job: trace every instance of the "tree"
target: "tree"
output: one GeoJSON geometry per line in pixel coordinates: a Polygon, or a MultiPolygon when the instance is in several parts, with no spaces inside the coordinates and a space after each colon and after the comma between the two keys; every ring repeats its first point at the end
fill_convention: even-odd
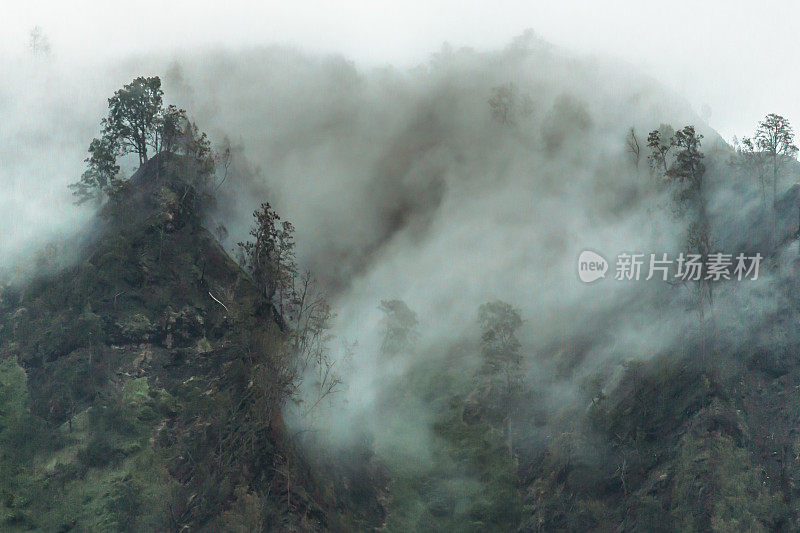
{"type": "MultiPolygon", "coordinates": [[[[192,187],[203,201],[213,199],[213,194],[221,184],[215,185],[216,157],[212,149],[210,140],[187,115],[186,111],[173,105],[162,106],[161,80],[157,77],[138,77],[118,91],[108,101],[109,114],[102,122],[102,137],[93,139],[89,148],[88,168],[79,181],[71,186],[79,204],[92,197],[110,196],[119,184],[117,158],[130,153],[137,153],[140,166],[147,162],[149,154],[172,153],[183,155],[170,161],[172,168],[183,176],[187,194],[192,187]]],[[[223,159],[226,173],[230,164],[230,150],[223,159]]]]}
{"type": "Polygon", "coordinates": [[[29,32],[29,48],[34,57],[38,57],[49,56],[51,51],[49,40],[40,26],[36,26],[29,32]]]}
{"type": "Polygon", "coordinates": [[[306,388],[308,401],[303,414],[308,414],[325,398],[337,392],[342,381],[334,360],[330,356],[329,343],[332,337],[330,333],[331,325],[334,315],[325,295],[316,287],[311,272],[307,271],[294,281],[292,303],[286,309],[288,313],[288,330],[296,363],[294,372],[298,380],[306,378],[313,380],[312,386],[306,388]]]}
{"type": "Polygon", "coordinates": [[[293,299],[294,281],[297,275],[297,269],[294,257],[294,227],[289,221],[282,221],[276,211],[267,203],[262,203],[261,207],[253,213],[255,223],[250,232],[254,240],[238,243],[244,267],[267,301],[274,305],[280,314],[293,299]]]}
{"type": "Polygon", "coordinates": [[[793,143],[794,135],[792,128],[788,120],[778,114],[769,114],[760,122],[754,137],[755,143],[762,152],[764,152],[771,164],[773,177],[772,181],[773,195],[773,237],[775,232],[777,207],[777,182],[780,169],[790,160],[796,157],[798,149],[793,143]]]}
{"type": "MultiPolygon", "coordinates": [[[[701,143],[703,136],[696,133],[694,126],[688,125],[674,134],[673,145],[676,150],[675,159],[668,172],[669,179],[676,181],[681,187],[678,191],[679,208],[688,211],[691,218],[688,231],[687,240],[689,249],[705,258],[710,251],[710,233],[703,179],[705,173],[704,154],[700,151],[701,143]]],[[[707,300],[709,307],[713,302],[713,286],[711,281],[702,279],[698,286],[700,291],[701,313],[703,309],[702,302],[707,300]]]]}
{"type": "Polygon", "coordinates": [[[383,339],[381,345],[381,353],[392,356],[400,353],[407,352],[412,348],[416,340],[418,320],[416,313],[409,308],[402,300],[382,300],[379,307],[384,314],[381,324],[383,339]]]}
{"type": "Polygon", "coordinates": [[[97,196],[98,191],[106,196],[111,196],[116,190],[119,184],[118,173],[120,168],[117,162],[117,153],[118,149],[113,140],[107,137],[93,139],[88,149],[90,156],[84,161],[89,165],[78,182],[69,186],[78,198],[77,203],[83,203],[97,196]]]}
{"type": "Polygon", "coordinates": [[[226,137],[225,138],[219,150],[215,151],[214,159],[215,167],[221,167],[224,169],[223,174],[219,179],[219,181],[214,184],[213,192],[215,192],[224,184],[228,177],[230,167],[233,160],[233,148],[230,139],[226,137]]]}
{"type": "Polygon", "coordinates": [[[521,326],[522,322],[519,311],[509,304],[498,300],[479,306],[478,319],[481,329],[481,350],[484,362],[482,370],[483,375],[494,376],[502,374],[507,377],[510,385],[521,366],[520,343],[516,336],[516,330],[521,326]]]}
{"type": "MultiPolygon", "coordinates": [[[[700,150],[703,136],[697,133],[694,126],[688,125],[675,132],[670,125],[662,124],[657,130],[653,130],[648,136],[648,146],[650,150],[649,160],[651,171],[661,174],[668,185],[673,188],[675,202],[674,206],[678,214],[688,219],[688,229],[686,239],[687,246],[691,252],[705,257],[710,251],[710,233],[703,179],[705,172],[704,155],[700,150]]],[[[712,303],[712,285],[710,281],[702,280],[698,283],[702,314],[704,302],[712,303]]]]}
{"type": "Polygon", "coordinates": [[[178,122],[178,129],[174,131],[170,119],[163,124],[171,129],[161,135],[163,151],[167,151],[179,153],[185,156],[174,160],[173,164],[184,178],[186,190],[193,188],[204,202],[212,201],[216,192],[215,181],[216,158],[209,139],[206,133],[200,131],[196,123],[186,119],[183,110],[178,110],[176,115],[182,120],[182,124],[178,122]]]}
{"type": "Polygon", "coordinates": [[[521,345],[516,336],[516,331],[523,324],[519,311],[509,304],[498,300],[480,305],[478,313],[478,321],[481,328],[481,351],[483,363],[480,373],[488,384],[488,393],[489,409],[502,423],[503,430],[506,436],[508,452],[513,455],[513,444],[512,419],[521,390],[523,378],[522,374],[521,345]]]}
{"type": "Polygon", "coordinates": [[[143,165],[148,159],[148,147],[152,147],[154,151],[158,152],[160,147],[158,126],[162,112],[162,98],[163,94],[160,77],[139,77],[115,92],[114,96],[108,100],[109,112],[108,116],[104,121],[104,135],[116,140],[123,152],[135,152],[139,158],[139,164],[143,165]]]}
{"type": "Polygon", "coordinates": [[[631,127],[626,138],[626,146],[628,153],[630,153],[635,165],[635,167],[638,171],[639,166],[641,149],[639,141],[634,128],[631,127]]]}
{"type": "Polygon", "coordinates": [[[659,128],[650,132],[647,139],[647,144],[650,150],[650,154],[647,159],[652,173],[659,172],[665,177],[668,175],[668,159],[669,153],[674,145],[674,132],[671,126],[662,123],[659,128]]]}
{"type": "Polygon", "coordinates": [[[294,254],[294,227],[290,222],[282,220],[269,203],[264,203],[254,213],[255,223],[250,233],[254,240],[238,243],[242,265],[260,290],[263,296],[272,306],[274,317],[285,335],[287,341],[282,347],[283,353],[275,359],[279,368],[272,368],[270,372],[280,377],[290,396],[295,396],[304,378],[314,379],[313,388],[305,388],[311,396],[305,414],[309,412],[327,396],[336,392],[342,381],[336,370],[336,363],[331,359],[328,346],[331,323],[334,316],[325,295],[316,288],[312,274],[307,271],[299,276],[294,254]]]}
{"type": "Polygon", "coordinates": [[[510,83],[492,89],[492,95],[489,101],[490,110],[494,119],[505,125],[513,126],[517,124],[518,117],[525,117],[531,115],[533,108],[533,103],[528,95],[519,96],[516,84],[510,83]]]}
{"type": "Polygon", "coordinates": [[[184,125],[188,123],[188,119],[185,110],[178,108],[171,104],[164,109],[160,110],[155,119],[155,146],[156,152],[172,152],[176,150],[179,141],[184,132],[184,125]]]}
{"type": "Polygon", "coordinates": [[[689,125],[678,131],[674,135],[672,142],[672,146],[676,148],[675,160],[667,172],[668,177],[672,178],[684,183],[688,183],[690,187],[699,187],[705,170],[705,166],[703,162],[704,155],[700,151],[701,141],[703,136],[696,133],[694,126],[689,125]]]}
{"type": "Polygon", "coordinates": [[[749,174],[755,174],[762,196],[762,202],[765,208],[767,204],[766,193],[766,174],[765,169],[767,162],[763,152],[761,152],[751,138],[745,137],[740,141],[735,137],[733,138],[734,154],[731,161],[731,164],[742,169],[749,174]]]}

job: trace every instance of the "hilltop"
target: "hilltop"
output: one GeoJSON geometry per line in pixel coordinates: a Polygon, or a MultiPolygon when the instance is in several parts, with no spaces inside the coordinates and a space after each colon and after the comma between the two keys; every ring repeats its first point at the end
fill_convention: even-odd
{"type": "Polygon", "coordinates": [[[22,286],[11,287],[3,294],[0,317],[3,357],[0,366],[0,495],[0,527],[4,530],[179,530],[183,528],[250,531],[262,527],[297,530],[332,529],[338,520],[333,495],[324,492],[291,442],[281,415],[283,398],[275,393],[283,334],[270,307],[246,274],[202,224],[201,194],[194,188],[181,155],[162,153],[143,164],[96,218],[96,234],[84,242],[79,263],[52,276],[44,275],[22,286]]]}

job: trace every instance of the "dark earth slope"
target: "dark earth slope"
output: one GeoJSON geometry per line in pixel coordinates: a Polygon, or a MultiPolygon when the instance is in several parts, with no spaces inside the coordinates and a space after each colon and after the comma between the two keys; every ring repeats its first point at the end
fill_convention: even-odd
{"type": "MultiPolygon", "coordinates": [[[[274,378],[280,373],[282,332],[271,308],[237,264],[201,224],[202,199],[185,176],[190,170],[178,156],[160,154],[143,166],[97,219],[98,230],[91,241],[80,244],[81,262],[53,276],[43,275],[23,286],[5,287],[0,304],[0,530],[86,531],[90,530],[171,531],[185,530],[325,530],[341,528],[332,494],[324,493],[288,437],[280,414],[284,398],[274,378]]],[[[359,522],[358,514],[348,509],[349,519],[359,522]]]]}

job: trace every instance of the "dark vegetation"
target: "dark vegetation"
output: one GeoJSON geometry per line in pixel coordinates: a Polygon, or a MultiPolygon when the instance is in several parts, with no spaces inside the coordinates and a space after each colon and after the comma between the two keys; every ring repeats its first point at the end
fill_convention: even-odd
{"type": "MultiPolygon", "coordinates": [[[[81,244],[83,261],[54,275],[43,274],[23,285],[4,287],[0,309],[1,362],[0,367],[0,529],[56,531],[307,530],[340,528],[335,495],[322,490],[307,462],[289,439],[282,417],[283,403],[295,398],[296,382],[319,366],[332,366],[318,349],[331,311],[309,276],[297,276],[290,257],[291,225],[282,226],[284,233],[275,236],[269,219],[255,217],[255,243],[244,243],[243,267],[234,261],[202,224],[205,211],[213,200],[214,158],[206,138],[181,112],[161,108],[158,78],[139,79],[114,96],[102,139],[91,142],[87,172],[76,187],[78,197],[105,195],[108,199],[97,216],[97,235],[81,244]],[[133,106],[146,102],[146,120],[135,124],[117,123],[117,104],[140,89],[133,106]],[[130,180],[119,179],[111,156],[128,149],[137,152],[143,163],[130,180]],[[168,127],[168,116],[179,116],[181,121],[168,127]],[[273,280],[279,280],[279,290],[268,292],[273,280]]],[[[320,394],[332,391],[337,378],[330,368],[320,394]]]]}
{"type": "MultiPolygon", "coordinates": [[[[797,314],[796,281],[775,287],[785,297],[764,317],[769,329],[743,342],[728,337],[728,331],[715,322],[713,286],[704,279],[674,286],[697,295],[687,312],[696,315],[698,332],[677,351],[641,358],[631,353],[612,388],[603,372],[583,377],[577,400],[558,409],[543,404],[538,386],[525,381],[524,350],[516,336],[525,325],[518,311],[504,301],[481,305],[478,315],[480,366],[466,370],[458,353],[440,363],[429,362],[415,366],[403,380],[408,396],[424,398],[426,413],[432,413],[433,457],[415,468],[390,462],[392,503],[386,528],[395,531],[794,531],[800,527],[798,418],[800,377],[793,330],[797,314]]],[[[702,151],[702,138],[691,125],[676,131],[664,124],[641,142],[632,129],[626,143],[635,168],[647,156],[653,188],[668,192],[670,214],[687,221],[684,252],[705,255],[721,245],[712,238],[714,227],[707,205],[706,158],[702,151]]],[[[757,180],[778,192],[777,179],[785,172],[797,173],[791,130],[784,118],[770,115],[759,125],[757,146],[752,141],[728,154],[731,180],[757,180]]],[[[764,204],[765,215],[758,219],[770,229],[756,246],[773,258],[798,238],[793,225],[800,202],[794,188],[764,204]]],[[[557,376],[568,376],[582,356],[580,342],[556,350],[545,366],[557,376]]],[[[514,108],[513,87],[496,91],[490,103],[498,122],[515,127],[506,115],[514,108]]],[[[395,308],[383,303],[389,339],[399,336],[395,308]]],[[[403,392],[391,390],[386,396],[396,402],[403,392]]],[[[408,399],[408,412],[420,408],[408,399]]]]}
{"type": "MultiPolygon", "coordinates": [[[[424,417],[430,428],[424,460],[400,443],[379,450],[369,432],[353,426],[354,444],[345,449],[303,448],[283,419],[289,404],[304,416],[338,392],[344,381],[328,350],[333,312],[310,272],[301,272],[295,260],[294,228],[265,201],[255,213],[249,240],[238,244],[235,261],[203,225],[231,153],[216,153],[185,111],[163,103],[159,78],[138,78],[111,97],[101,136],[90,143],[86,171],[73,188],[79,201],[94,200],[99,205],[95,234],[79,244],[81,261],[55,273],[45,269],[24,284],[4,285],[0,294],[0,531],[791,531],[800,529],[800,394],[800,366],[793,341],[799,309],[796,281],[785,282],[761,337],[735,344],[713,320],[713,286],[703,280],[690,285],[701,335],[690,337],[678,353],[630,354],[612,388],[605,374],[582,375],[577,397],[560,410],[546,405],[524,362],[535,356],[545,359],[554,379],[569,375],[582,355],[580,342],[567,343],[551,354],[529,354],[520,339],[526,325],[520,309],[497,300],[477,306],[474,340],[437,357],[426,357],[417,343],[426,321],[401,300],[383,300],[379,359],[387,364],[405,357],[412,361],[402,378],[381,391],[378,410],[390,424],[403,425],[401,413],[424,417]],[[128,180],[120,176],[119,158],[136,157],[140,167],[128,180]]],[[[686,220],[685,251],[705,255],[714,249],[712,218],[709,213],[707,169],[715,163],[702,152],[702,137],[690,124],[677,131],[664,124],[640,141],[632,128],[625,144],[636,168],[646,156],[653,188],[669,192],[671,214],[686,220]]],[[[764,249],[773,259],[799,235],[781,221],[794,218],[800,197],[796,188],[781,194],[778,177],[797,168],[791,128],[782,116],[768,115],[755,134],[729,153],[734,179],[758,179],[770,232],[764,249]]],[[[530,112],[530,98],[511,84],[495,89],[489,100],[491,115],[504,127],[515,128],[530,112]]],[[[583,127],[591,120],[566,98],[558,108],[583,127]]],[[[546,150],[557,150],[564,138],[556,127],[546,150]]]]}

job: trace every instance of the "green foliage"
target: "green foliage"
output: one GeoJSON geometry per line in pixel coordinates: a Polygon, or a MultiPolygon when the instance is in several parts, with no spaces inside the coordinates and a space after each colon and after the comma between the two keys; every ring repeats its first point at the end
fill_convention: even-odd
{"type": "Polygon", "coordinates": [[[255,347],[255,360],[274,375],[271,381],[281,403],[291,398],[301,404],[300,386],[303,380],[314,381],[306,388],[308,401],[304,408],[306,414],[325,398],[338,391],[341,381],[328,347],[331,324],[334,316],[324,294],[316,286],[310,272],[298,273],[294,251],[294,227],[289,221],[282,221],[269,203],[264,203],[253,214],[255,221],[250,233],[254,240],[238,243],[240,264],[260,292],[278,328],[285,337],[285,341],[272,351],[272,358],[263,358],[263,340],[260,335],[249,332],[244,336],[251,341],[249,348],[255,347]]]}
{"type": "Polygon", "coordinates": [[[705,171],[705,166],[702,161],[704,156],[700,151],[700,147],[703,136],[696,133],[694,126],[687,126],[676,132],[673,139],[673,144],[677,150],[674,163],[668,172],[668,177],[684,182],[689,182],[691,187],[698,187],[701,179],[705,171]]]}
{"type": "MultiPolygon", "coordinates": [[[[674,200],[672,207],[676,215],[686,219],[688,229],[685,239],[686,247],[690,253],[704,257],[711,252],[711,234],[705,190],[704,177],[706,168],[703,160],[705,156],[700,150],[702,137],[691,124],[676,132],[668,125],[662,124],[659,129],[651,131],[648,137],[649,157],[651,175],[661,176],[660,185],[671,188],[674,200]]],[[[712,284],[705,279],[693,284],[697,290],[700,314],[713,301],[712,284]]]]}
{"type": "Polygon", "coordinates": [[[672,515],[678,528],[682,531],[775,531],[779,517],[785,514],[785,507],[779,496],[770,493],[763,483],[761,477],[751,463],[747,450],[736,445],[732,438],[724,435],[711,435],[706,438],[698,438],[688,435],[683,438],[675,464],[676,468],[671,500],[672,504],[672,515]]]}
{"type": "Polygon", "coordinates": [[[173,105],[164,106],[160,77],[139,77],[115,92],[108,102],[108,115],[102,122],[103,129],[101,137],[92,140],[89,147],[89,156],[86,161],[88,167],[79,181],[70,186],[79,204],[91,199],[116,198],[123,187],[124,181],[119,178],[118,157],[133,153],[137,154],[140,168],[147,162],[151,154],[183,154],[172,162],[173,172],[183,175],[186,188],[180,195],[185,197],[189,188],[193,188],[196,197],[207,203],[217,188],[214,177],[216,159],[206,134],[199,131],[197,125],[189,120],[186,111],[173,105]]]}
{"type": "Polygon", "coordinates": [[[258,286],[266,300],[278,306],[291,300],[293,296],[293,282],[297,272],[294,256],[294,229],[291,223],[287,221],[280,222],[280,217],[269,203],[263,203],[260,208],[253,213],[255,223],[250,232],[254,240],[238,243],[242,259],[241,264],[249,274],[254,283],[258,286]]]}
{"type": "Polygon", "coordinates": [[[460,418],[460,411],[455,404],[433,425],[433,455],[422,468],[394,465],[389,490],[393,500],[386,527],[387,531],[508,531],[515,530],[521,516],[521,503],[518,496],[515,466],[502,437],[487,424],[465,425],[460,418]]]}
{"type": "Polygon", "coordinates": [[[106,196],[111,196],[118,190],[119,182],[118,175],[120,168],[117,162],[117,154],[119,150],[115,140],[110,137],[103,137],[99,139],[95,138],[91,142],[88,150],[90,155],[85,161],[88,167],[78,182],[70,185],[75,195],[79,204],[95,198],[100,194],[106,196]]]}
{"type": "Polygon", "coordinates": [[[101,343],[105,341],[105,334],[103,321],[97,313],[92,312],[90,305],[87,303],[82,313],[78,316],[73,329],[70,333],[76,344],[81,347],[87,347],[97,343],[101,343]]]}
{"type": "Polygon", "coordinates": [[[648,159],[650,164],[651,172],[660,174],[664,179],[676,181],[690,189],[695,190],[700,188],[702,176],[705,172],[705,166],[703,162],[704,155],[700,150],[702,135],[696,133],[694,126],[688,125],[676,132],[670,125],[662,124],[659,128],[650,132],[648,136],[647,143],[650,152],[648,159]]]}
{"type": "Polygon", "coordinates": [[[758,148],[763,151],[778,158],[792,158],[796,156],[798,149],[794,144],[794,135],[792,127],[787,119],[779,115],[771,113],[766,116],[764,120],[760,121],[755,135],[753,141],[758,148]]]}
{"type": "MultiPolygon", "coordinates": [[[[161,458],[149,451],[146,444],[154,425],[165,416],[163,391],[151,391],[145,379],[130,381],[78,417],[72,429],[49,427],[31,416],[24,422],[31,430],[12,442],[2,439],[0,450],[20,449],[11,463],[16,474],[0,478],[0,492],[8,495],[0,509],[0,526],[3,530],[16,529],[59,530],[67,525],[82,530],[105,530],[128,531],[160,529],[165,523],[163,502],[166,493],[171,490],[161,458]]],[[[0,468],[6,472],[8,463],[0,462],[0,468]]]]}
{"type": "Polygon", "coordinates": [[[159,135],[157,125],[159,115],[162,111],[162,103],[163,91],[161,87],[161,81],[159,77],[139,77],[115,92],[108,102],[109,112],[104,122],[104,136],[118,142],[123,153],[132,152],[138,154],[140,166],[148,160],[148,147],[158,149],[159,135]]]}
{"type": "Polygon", "coordinates": [[[478,312],[478,321],[481,328],[481,352],[483,364],[477,379],[478,383],[466,401],[465,410],[469,409],[491,422],[502,425],[511,448],[511,428],[512,416],[516,409],[523,382],[521,345],[515,333],[522,323],[519,311],[509,304],[501,301],[495,301],[481,305],[478,312]]]}
{"type": "Polygon", "coordinates": [[[28,400],[27,376],[24,370],[18,364],[15,360],[9,358],[0,362],[0,428],[6,426],[9,422],[19,418],[24,415],[28,400]]]}
{"type": "Polygon", "coordinates": [[[650,151],[648,158],[648,162],[652,173],[659,173],[663,176],[667,175],[669,171],[668,157],[670,152],[674,146],[674,130],[669,124],[661,124],[659,128],[650,132],[647,139],[647,145],[650,151]]]}
{"type": "Polygon", "coordinates": [[[185,110],[177,108],[175,105],[171,104],[162,110],[156,118],[156,130],[160,135],[160,146],[156,146],[157,151],[174,152],[184,133],[184,125],[188,120],[185,110]]]}
{"type": "Polygon", "coordinates": [[[384,420],[383,424],[391,424],[390,435],[408,435],[405,439],[392,438],[391,442],[376,442],[377,457],[389,470],[387,493],[391,503],[384,529],[393,531],[514,531],[520,523],[522,510],[515,459],[509,451],[503,433],[486,421],[466,424],[462,418],[465,395],[473,384],[470,373],[478,365],[471,365],[459,354],[454,354],[450,360],[421,360],[415,363],[396,388],[384,390],[385,401],[392,403],[394,418],[384,420]]]}
{"type": "Polygon", "coordinates": [[[103,432],[97,432],[89,441],[85,448],[79,451],[77,457],[78,461],[87,467],[94,468],[101,468],[111,463],[118,464],[123,457],[114,446],[109,436],[103,432]]]}
{"type": "MultiPolygon", "coordinates": [[[[161,137],[163,149],[184,153],[159,154],[144,165],[136,180],[123,182],[102,212],[105,224],[96,239],[87,244],[77,265],[39,278],[14,294],[3,293],[0,315],[3,354],[17,355],[28,373],[29,393],[24,394],[22,366],[3,366],[4,391],[13,391],[15,419],[0,430],[0,530],[157,531],[214,528],[218,523],[241,528],[255,527],[252,515],[263,521],[265,529],[300,524],[300,530],[318,529],[335,513],[321,506],[312,475],[304,470],[304,461],[288,441],[280,410],[314,368],[323,369],[328,384],[337,384],[325,350],[332,313],[309,277],[286,271],[284,296],[270,302],[200,224],[201,189],[210,187],[213,159],[208,139],[193,126],[184,125],[176,138],[161,137]],[[293,311],[284,321],[273,306],[293,311]]],[[[293,245],[291,224],[277,225],[281,249],[290,252],[293,245]]],[[[174,108],[166,114],[179,122],[185,117],[174,108]]],[[[167,119],[154,125],[166,128],[167,119]]]]}

